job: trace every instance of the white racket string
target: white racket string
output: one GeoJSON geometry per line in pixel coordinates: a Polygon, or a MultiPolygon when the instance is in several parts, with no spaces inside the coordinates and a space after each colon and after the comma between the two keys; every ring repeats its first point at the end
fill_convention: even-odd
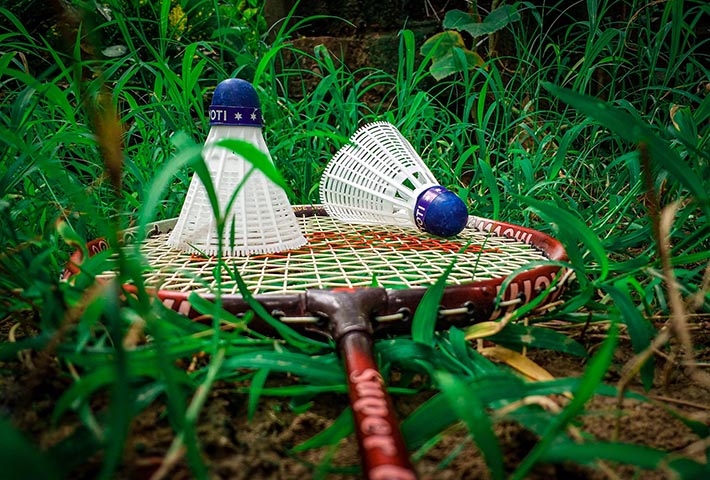
{"type": "MultiPolygon", "coordinates": [[[[503,278],[527,264],[547,259],[544,252],[519,240],[497,236],[489,232],[467,228],[455,238],[444,239],[424,234],[414,228],[353,225],[325,216],[298,217],[301,228],[308,241],[307,245],[293,250],[272,254],[224,258],[227,267],[238,272],[253,295],[300,293],[310,289],[350,288],[376,286],[392,289],[423,287],[433,284],[455,259],[454,266],[447,279],[447,285],[461,285],[494,278],[503,278]]],[[[163,225],[164,233],[157,233],[144,240],[141,249],[147,260],[145,279],[146,285],[164,290],[202,294],[213,293],[217,283],[214,277],[217,260],[193,255],[168,247],[165,242],[169,225],[163,225]]],[[[222,294],[239,295],[238,285],[227,271],[222,273],[222,294]]],[[[294,322],[314,322],[314,317],[290,318],[294,322]]],[[[393,314],[377,320],[394,321],[402,319],[393,314]]],[[[513,305],[517,300],[513,298],[500,306],[513,305]]]]}

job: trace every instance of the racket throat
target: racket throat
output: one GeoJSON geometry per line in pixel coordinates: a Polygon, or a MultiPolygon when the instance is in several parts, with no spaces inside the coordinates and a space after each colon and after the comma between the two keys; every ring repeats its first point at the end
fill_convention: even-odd
{"type": "Polygon", "coordinates": [[[384,288],[360,288],[354,289],[342,288],[331,290],[311,290],[306,293],[307,299],[307,309],[328,322],[329,332],[337,344],[345,334],[355,331],[360,331],[370,335],[374,331],[370,320],[379,311],[387,307],[387,295],[384,288]]]}

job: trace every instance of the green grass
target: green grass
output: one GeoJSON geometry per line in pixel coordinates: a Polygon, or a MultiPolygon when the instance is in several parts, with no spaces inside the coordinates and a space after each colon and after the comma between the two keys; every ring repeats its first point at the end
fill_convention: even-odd
{"type": "MultiPolygon", "coordinates": [[[[710,113],[708,39],[696,33],[710,18],[706,2],[576,1],[574,8],[585,12],[584,21],[571,21],[567,1],[542,8],[529,3],[516,4],[521,18],[504,29],[514,53],[490,59],[480,46],[485,65],[433,82],[412,31],[400,31],[397,73],[371,68],[352,71],[324,48],[301,52],[289,42],[310,19],[287,18],[267,36],[257,22],[212,1],[186,1],[189,28],[169,20],[174,1],[149,2],[138,10],[114,0],[110,20],[91,10],[67,37],[54,30],[32,31],[11,11],[0,7],[0,317],[31,332],[23,340],[0,343],[0,358],[9,369],[20,351],[48,352],[71,384],[54,405],[53,426],[72,411],[84,426],[60,445],[43,452],[5,420],[0,423],[0,458],[8,471],[22,464],[28,477],[65,478],[95,452],[104,452],[99,478],[111,478],[119,468],[131,419],[153,403],[163,404],[176,436],[166,466],[177,460],[182,445],[194,477],[208,478],[195,428],[214,381],[251,381],[252,388],[244,394],[251,415],[263,395],[318,400],[318,394],[345,392],[344,370],[328,345],[305,338],[282,325],[277,339],[263,337],[214,303],[194,301],[214,318],[211,325],[195,324],[151,301],[141,287],[140,261],[129,251],[118,258],[119,280],[138,284],[138,297],[122,303],[118,283],[96,288],[93,275],[109,260],[102,254],[87,261],[73,283],[58,281],[70,253],[95,237],[115,238],[122,228],[177,216],[192,173],[205,170],[199,152],[208,128],[204,115],[214,85],[231,75],[253,80],[263,103],[266,140],[294,204],[317,202],[318,178],[330,157],[359,125],[368,120],[393,121],[428,162],[436,177],[466,200],[472,213],[547,230],[564,243],[575,278],[555,311],[527,317],[527,327],[514,322],[490,339],[511,349],[542,348],[586,356],[583,345],[536,325],[552,318],[574,325],[608,325],[609,337],[591,357],[583,377],[530,383],[481,355],[463,330],[432,331],[436,313],[425,303],[413,335],[380,340],[375,344],[383,373],[398,369],[404,379],[391,390],[401,396],[428,389],[434,394],[401,423],[405,439],[417,460],[438,442],[452,424],[464,425],[481,449],[492,478],[523,478],[537,463],[615,461],[650,469],[669,469],[688,479],[707,475],[707,467],[647,447],[586,439],[582,447],[565,434],[593,394],[622,395],[630,378],[612,386],[604,384],[620,329],[627,334],[636,353],[644,355],[660,334],[654,319],[663,316],[684,348],[684,361],[693,359],[684,313],[708,314],[710,303],[707,268],[710,260],[710,113]],[[537,444],[515,471],[505,471],[492,424],[504,420],[515,421],[540,436],[537,444]],[[558,413],[530,404],[507,412],[502,418],[491,414],[526,397],[574,392],[574,400],[558,413]],[[206,351],[210,361],[188,374],[175,361],[206,351]],[[267,386],[267,377],[283,372],[299,376],[293,385],[267,386]],[[133,328],[148,333],[153,341],[136,346],[123,343],[133,328]],[[125,53],[111,58],[91,51],[124,45],[125,53]],[[123,153],[112,142],[111,129],[122,128],[123,153]],[[416,372],[426,379],[424,387],[409,382],[416,372]],[[317,69],[300,68],[299,58],[316,63],[317,69]],[[373,92],[382,97],[375,105],[365,101],[373,92]],[[102,408],[91,401],[99,396],[107,400],[102,408]],[[238,326],[232,331],[220,331],[227,323],[238,326]]],[[[334,444],[353,432],[348,408],[330,428],[294,451],[334,444]]],[[[635,368],[647,390],[654,384],[654,356],[635,368]]],[[[707,440],[708,427],[683,419],[707,440]]],[[[332,469],[327,458],[315,473],[324,475],[332,469]]],[[[661,337],[660,347],[679,352],[661,337]]]]}

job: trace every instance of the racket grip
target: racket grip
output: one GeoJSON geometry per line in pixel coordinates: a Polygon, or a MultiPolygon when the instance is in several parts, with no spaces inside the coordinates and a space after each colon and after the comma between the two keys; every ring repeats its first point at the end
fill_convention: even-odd
{"type": "Polygon", "coordinates": [[[348,387],[363,470],[363,477],[372,480],[412,480],[417,478],[399,428],[399,423],[393,411],[393,406],[374,358],[371,336],[366,332],[361,330],[354,330],[343,335],[338,343],[348,378],[348,387]]]}

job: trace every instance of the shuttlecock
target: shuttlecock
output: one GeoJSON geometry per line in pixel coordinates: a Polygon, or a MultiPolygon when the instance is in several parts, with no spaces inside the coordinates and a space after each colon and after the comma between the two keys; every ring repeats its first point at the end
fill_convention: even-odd
{"type": "Polygon", "coordinates": [[[440,185],[411,145],[392,124],[385,122],[373,122],[362,127],[350,138],[350,143],[342,147],[329,162],[322,176],[320,187],[320,197],[329,215],[344,221],[359,223],[414,225],[420,229],[438,236],[447,237],[453,236],[464,230],[468,217],[466,205],[458,196],[440,185]]]}
{"type": "MultiPolygon", "coordinates": [[[[301,231],[285,192],[258,169],[252,170],[252,164],[229,149],[214,144],[223,139],[237,139],[250,143],[271,158],[262,134],[262,119],[259,100],[255,90],[249,82],[239,79],[229,79],[220,83],[215,90],[209,110],[210,130],[202,153],[210,174],[217,196],[220,213],[224,217],[230,197],[240,188],[228,214],[223,236],[223,254],[235,256],[270,253],[296,248],[308,243],[301,231]]],[[[169,245],[184,251],[212,255],[217,254],[218,248],[217,224],[207,193],[199,177],[195,174],[192,179],[178,220],[167,241],[169,245]]]]}

